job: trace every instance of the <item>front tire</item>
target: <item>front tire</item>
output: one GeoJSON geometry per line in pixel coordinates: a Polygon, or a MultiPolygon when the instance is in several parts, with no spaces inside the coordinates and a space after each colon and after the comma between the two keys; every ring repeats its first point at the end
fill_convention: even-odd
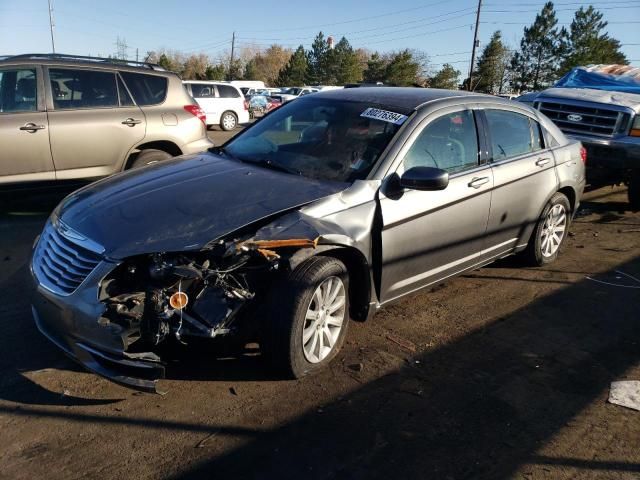
{"type": "Polygon", "coordinates": [[[563,194],[558,192],[554,194],[544,209],[540,218],[537,223],[524,255],[528,263],[534,266],[540,266],[554,262],[557,258],[559,251],[567,236],[571,217],[571,208],[568,198],[563,194]]]}
{"type": "Polygon", "coordinates": [[[344,264],[335,258],[318,256],[309,259],[296,268],[282,284],[271,291],[270,313],[263,346],[266,355],[278,372],[290,378],[300,378],[324,368],[338,353],[343,345],[349,321],[348,282],[347,270],[344,264]]]}
{"type": "Polygon", "coordinates": [[[221,128],[225,131],[229,131],[234,130],[237,126],[238,120],[234,112],[227,111],[222,114],[221,118],[220,123],[221,128]]]}

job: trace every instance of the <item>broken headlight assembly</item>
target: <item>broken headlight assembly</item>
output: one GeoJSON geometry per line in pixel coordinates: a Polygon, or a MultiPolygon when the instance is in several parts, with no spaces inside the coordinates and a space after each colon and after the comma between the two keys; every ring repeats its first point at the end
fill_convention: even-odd
{"type": "Polygon", "coordinates": [[[184,342],[184,337],[204,337],[209,338],[236,333],[247,323],[240,320],[256,297],[263,298],[269,285],[273,285],[274,277],[280,269],[281,256],[301,248],[313,248],[317,243],[304,238],[272,241],[217,242],[207,251],[176,253],[158,253],[130,258],[118,265],[100,284],[99,299],[106,306],[100,321],[101,325],[111,328],[121,335],[126,350],[143,351],[154,347],[171,338],[184,342]]]}

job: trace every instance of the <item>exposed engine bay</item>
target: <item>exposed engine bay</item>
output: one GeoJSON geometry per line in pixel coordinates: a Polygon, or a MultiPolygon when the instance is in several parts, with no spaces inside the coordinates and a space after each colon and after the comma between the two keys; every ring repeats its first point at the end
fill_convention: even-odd
{"type": "MultiPolygon", "coordinates": [[[[281,260],[301,248],[315,248],[317,241],[306,239],[219,241],[206,251],[183,253],[158,253],[130,258],[119,265],[101,282],[98,299],[105,305],[105,310],[99,321],[102,326],[117,330],[122,337],[126,352],[134,356],[138,352],[146,352],[171,339],[185,343],[190,336],[211,338],[236,333],[243,327],[251,327],[243,321],[243,313],[260,300],[264,300],[269,289],[286,263],[281,260]]],[[[146,355],[145,360],[160,360],[153,355],[146,355]]]]}

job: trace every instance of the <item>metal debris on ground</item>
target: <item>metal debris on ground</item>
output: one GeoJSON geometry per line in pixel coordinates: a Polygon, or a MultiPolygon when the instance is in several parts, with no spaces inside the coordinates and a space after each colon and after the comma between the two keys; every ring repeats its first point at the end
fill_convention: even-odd
{"type": "Polygon", "coordinates": [[[609,395],[608,402],[635,410],[640,411],[640,381],[617,381],[611,383],[610,391],[609,395]]]}
{"type": "Polygon", "coordinates": [[[196,448],[202,448],[206,446],[206,442],[216,436],[219,432],[219,430],[216,430],[200,441],[196,446],[196,448]]]}
{"type": "Polygon", "coordinates": [[[407,350],[411,352],[416,352],[416,345],[412,342],[406,339],[397,336],[387,332],[386,338],[394,343],[407,350]]]}

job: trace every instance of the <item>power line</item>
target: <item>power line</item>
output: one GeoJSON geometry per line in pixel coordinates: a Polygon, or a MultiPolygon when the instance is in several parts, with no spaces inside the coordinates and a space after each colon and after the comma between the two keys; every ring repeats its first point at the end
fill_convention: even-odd
{"type": "MultiPolygon", "coordinates": [[[[468,12],[463,15],[443,19],[437,22],[432,22],[415,27],[410,27],[404,30],[421,27],[437,23],[441,23],[449,20],[453,20],[459,18],[475,13],[475,8],[467,8],[446,12],[441,14],[389,25],[365,29],[364,30],[352,31],[335,34],[332,36],[344,36],[349,35],[350,39],[352,34],[364,33],[374,31],[379,32],[386,29],[425,21],[429,21],[438,18],[463,12],[468,12]]],[[[241,38],[245,40],[266,41],[280,41],[303,40],[312,40],[314,36],[303,36],[299,37],[275,38],[259,38],[255,37],[249,38],[241,38]]],[[[366,37],[354,37],[357,38],[368,38],[366,37]]],[[[397,33],[395,32],[386,32],[389,33],[397,33]]]]}
{"type": "Polygon", "coordinates": [[[337,25],[341,25],[386,17],[418,10],[433,7],[441,4],[448,3],[456,0],[442,0],[440,1],[417,7],[390,12],[373,16],[358,18],[344,21],[325,24],[291,28],[292,29],[279,29],[257,30],[250,30],[249,32],[257,33],[260,32],[277,32],[301,30],[311,29],[315,29],[323,27],[331,27],[337,25]]]}

